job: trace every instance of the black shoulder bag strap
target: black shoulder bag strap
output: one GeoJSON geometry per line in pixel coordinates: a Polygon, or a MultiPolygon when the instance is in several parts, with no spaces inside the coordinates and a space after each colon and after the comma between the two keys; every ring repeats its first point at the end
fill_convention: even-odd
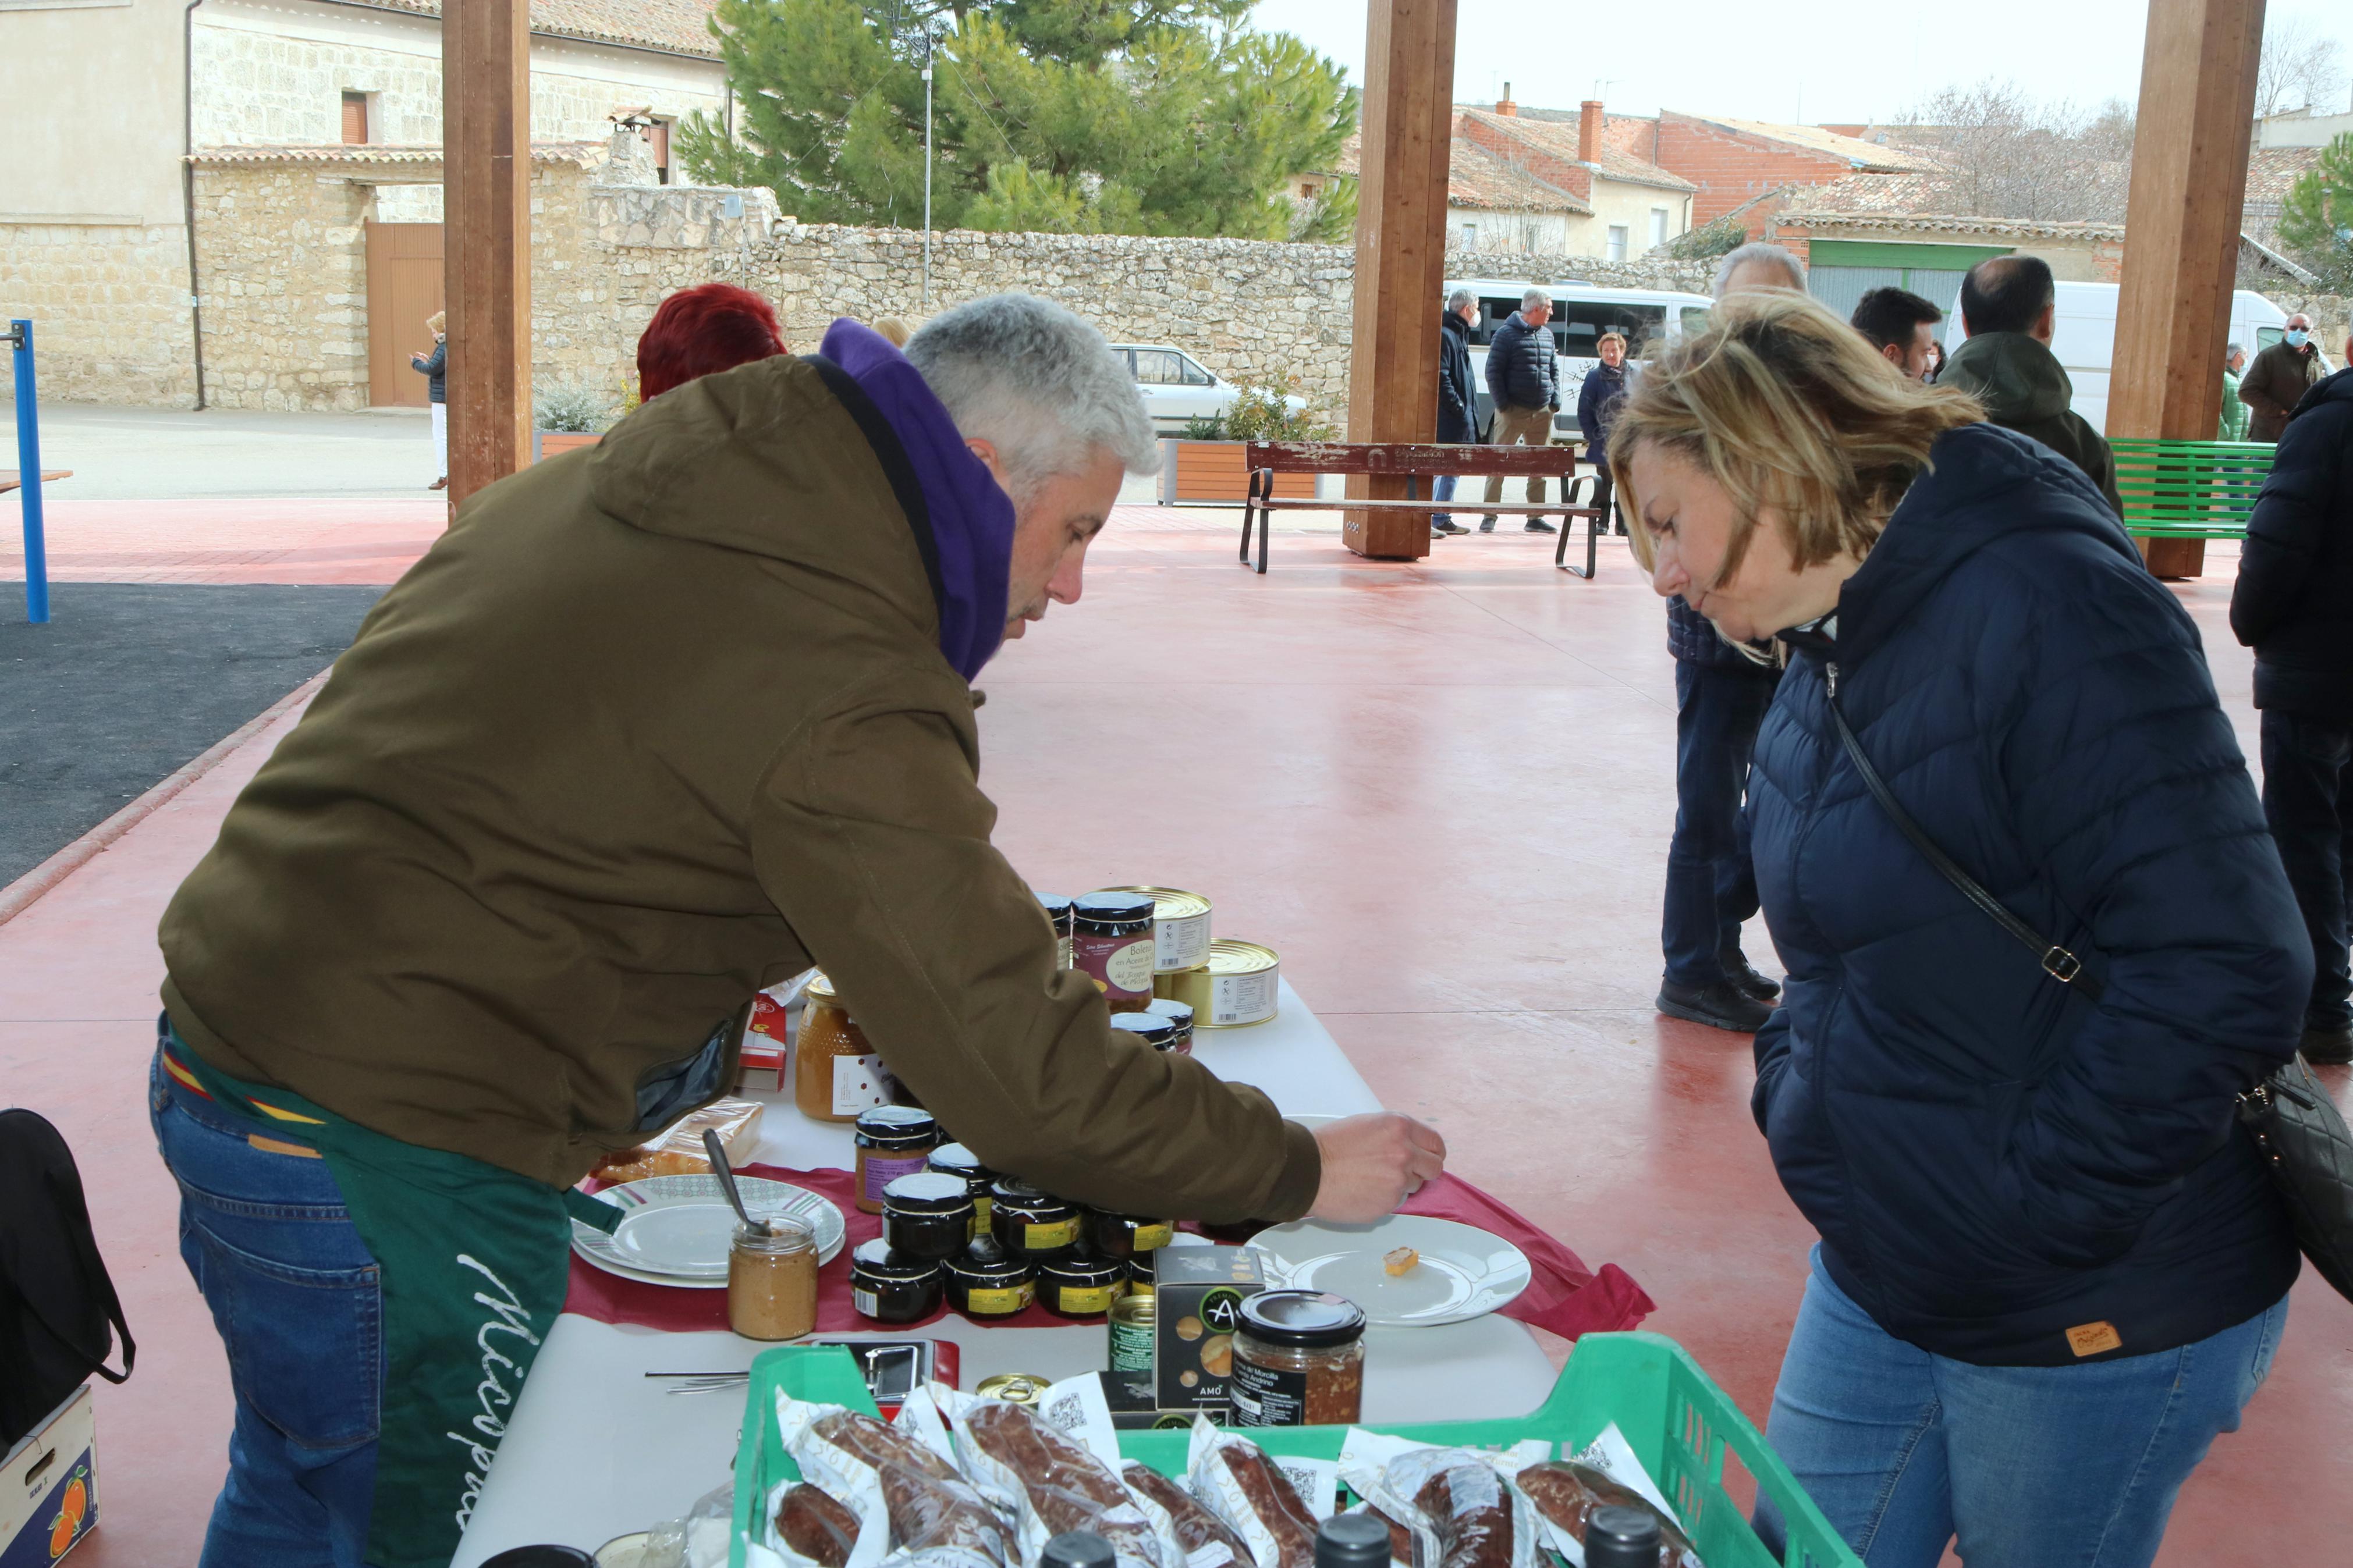
{"type": "MultiPolygon", "coordinates": [[[[2286,1205],[2300,1247],[2338,1293],[2353,1300],[2353,1134],[2330,1097],[2298,1054],[2269,1079],[2238,1096],[2237,1119],[2247,1131],[2286,1205]]],[[[2074,984],[2096,1003],[2105,989],[2073,952],[2045,938],[1996,899],[1939,848],[1899,804],[1865,753],[1837,700],[1839,671],[1835,662],[1825,662],[1826,702],[1844,749],[1877,804],[1937,873],[2037,956],[2045,973],[2062,983],[2074,984]]]]}

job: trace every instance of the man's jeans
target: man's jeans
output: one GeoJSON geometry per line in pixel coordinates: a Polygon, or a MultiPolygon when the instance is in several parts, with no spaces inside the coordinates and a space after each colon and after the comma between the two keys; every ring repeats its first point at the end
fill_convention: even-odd
{"type": "MultiPolygon", "coordinates": [[[[1451,502],[1455,497],[1459,476],[1449,474],[1435,477],[1432,483],[1431,499],[1438,502],[1451,502]]],[[[1431,521],[1434,529],[1446,527],[1451,524],[1451,513],[1440,512],[1434,514],[1431,521]]]]}
{"type": "Polygon", "coordinates": [[[2348,978],[2348,869],[2353,859],[2353,728],[2345,724],[2265,709],[2260,716],[2263,810],[2314,948],[2314,983],[2305,1018],[2306,1028],[2333,1032],[2353,1021],[2348,995],[2353,994],[2353,978],[2348,978]]]}
{"type": "Polygon", "coordinates": [[[227,1479],[214,1507],[199,1568],[360,1568],[370,1522],[385,1366],[379,1268],[353,1226],[328,1163],[294,1142],[265,1150],[227,1115],[164,1072],[160,1052],[151,1071],[151,1118],[161,1152],[181,1190],[180,1251],[211,1311],[227,1353],[237,1404],[227,1479]]]}
{"type": "MultiPolygon", "coordinates": [[[[1767,1440],[1836,1530],[1870,1568],[1936,1568],[1954,1537],[1963,1561],[2005,1568],[2142,1568],[2155,1558],[2179,1489],[2220,1434],[2237,1430],[2243,1407],[2266,1377],[2288,1311],[2285,1296],[2265,1311],[2197,1342],[2164,1352],[2063,1367],[1982,1367],[1935,1355],[1885,1333],[1821,1271],[1818,1248],[1768,1416],[1767,1440]]],[[[1760,1500],[1757,1527],[1778,1562],[1785,1534],[1777,1510],[1760,1500]]]]}
{"type": "Polygon", "coordinates": [[[1676,661],[1678,706],[1677,815],[1668,858],[1662,931],[1666,979],[1679,985],[1700,987],[1726,978],[1720,956],[1739,948],[1741,925],[1759,909],[1743,804],[1757,733],[1778,685],[1778,672],[1772,668],[1710,665],[1676,661]]]}

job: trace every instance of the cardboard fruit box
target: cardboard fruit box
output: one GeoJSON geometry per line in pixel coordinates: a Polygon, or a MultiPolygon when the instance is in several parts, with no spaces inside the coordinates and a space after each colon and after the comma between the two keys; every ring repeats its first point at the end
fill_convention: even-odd
{"type": "Polygon", "coordinates": [[[99,1517],[94,1472],[94,1429],[90,1390],[86,1384],[40,1426],[0,1460],[0,1568],[46,1568],[65,1555],[95,1528],[99,1517]]]}

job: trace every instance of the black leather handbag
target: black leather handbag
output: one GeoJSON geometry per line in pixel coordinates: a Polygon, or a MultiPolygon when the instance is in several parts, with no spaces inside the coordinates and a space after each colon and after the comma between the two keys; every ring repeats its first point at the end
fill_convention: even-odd
{"type": "MultiPolygon", "coordinates": [[[[2299,1053],[2272,1076],[2238,1097],[2237,1118],[2251,1136],[2288,1209],[2300,1249],[2338,1294],[2353,1300],[2353,1131],[2299,1053]]],[[[1879,805],[1936,870],[2005,931],[2037,955],[2046,973],[2098,1001],[2104,988],[2075,954],[2035,931],[1947,856],[1901,806],[1863,751],[1837,700],[1837,666],[1826,665],[1826,700],[1844,749],[1879,805]]]]}
{"type": "Polygon", "coordinates": [[[0,1110],[0,1451],[7,1450],[44,1421],[94,1373],[116,1384],[129,1376],[136,1348],[93,1237],[79,1173],[66,1142],[50,1123],[28,1109],[0,1110]],[[117,1337],[121,1344],[123,1369],[119,1374],[104,1364],[117,1337]]]}

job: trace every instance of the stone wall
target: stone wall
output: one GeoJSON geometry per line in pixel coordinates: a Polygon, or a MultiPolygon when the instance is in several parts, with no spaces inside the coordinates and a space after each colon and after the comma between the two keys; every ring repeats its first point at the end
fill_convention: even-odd
{"type": "Polygon", "coordinates": [[[280,410],[355,410],[367,406],[368,384],[364,229],[372,187],[324,174],[315,166],[199,167],[195,181],[207,403],[214,406],[280,410]]]}
{"type": "MultiPolygon", "coordinates": [[[[35,321],[37,388],[42,399],[182,405],[193,401],[195,386],[185,226],[158,225],[0,223],[0,315],[35,321]]],[[[12,357],[0,353],[0,397],[14,395],[12,357]]],[[[14,467],[13,455],[0,465],[14,467]]]]}

